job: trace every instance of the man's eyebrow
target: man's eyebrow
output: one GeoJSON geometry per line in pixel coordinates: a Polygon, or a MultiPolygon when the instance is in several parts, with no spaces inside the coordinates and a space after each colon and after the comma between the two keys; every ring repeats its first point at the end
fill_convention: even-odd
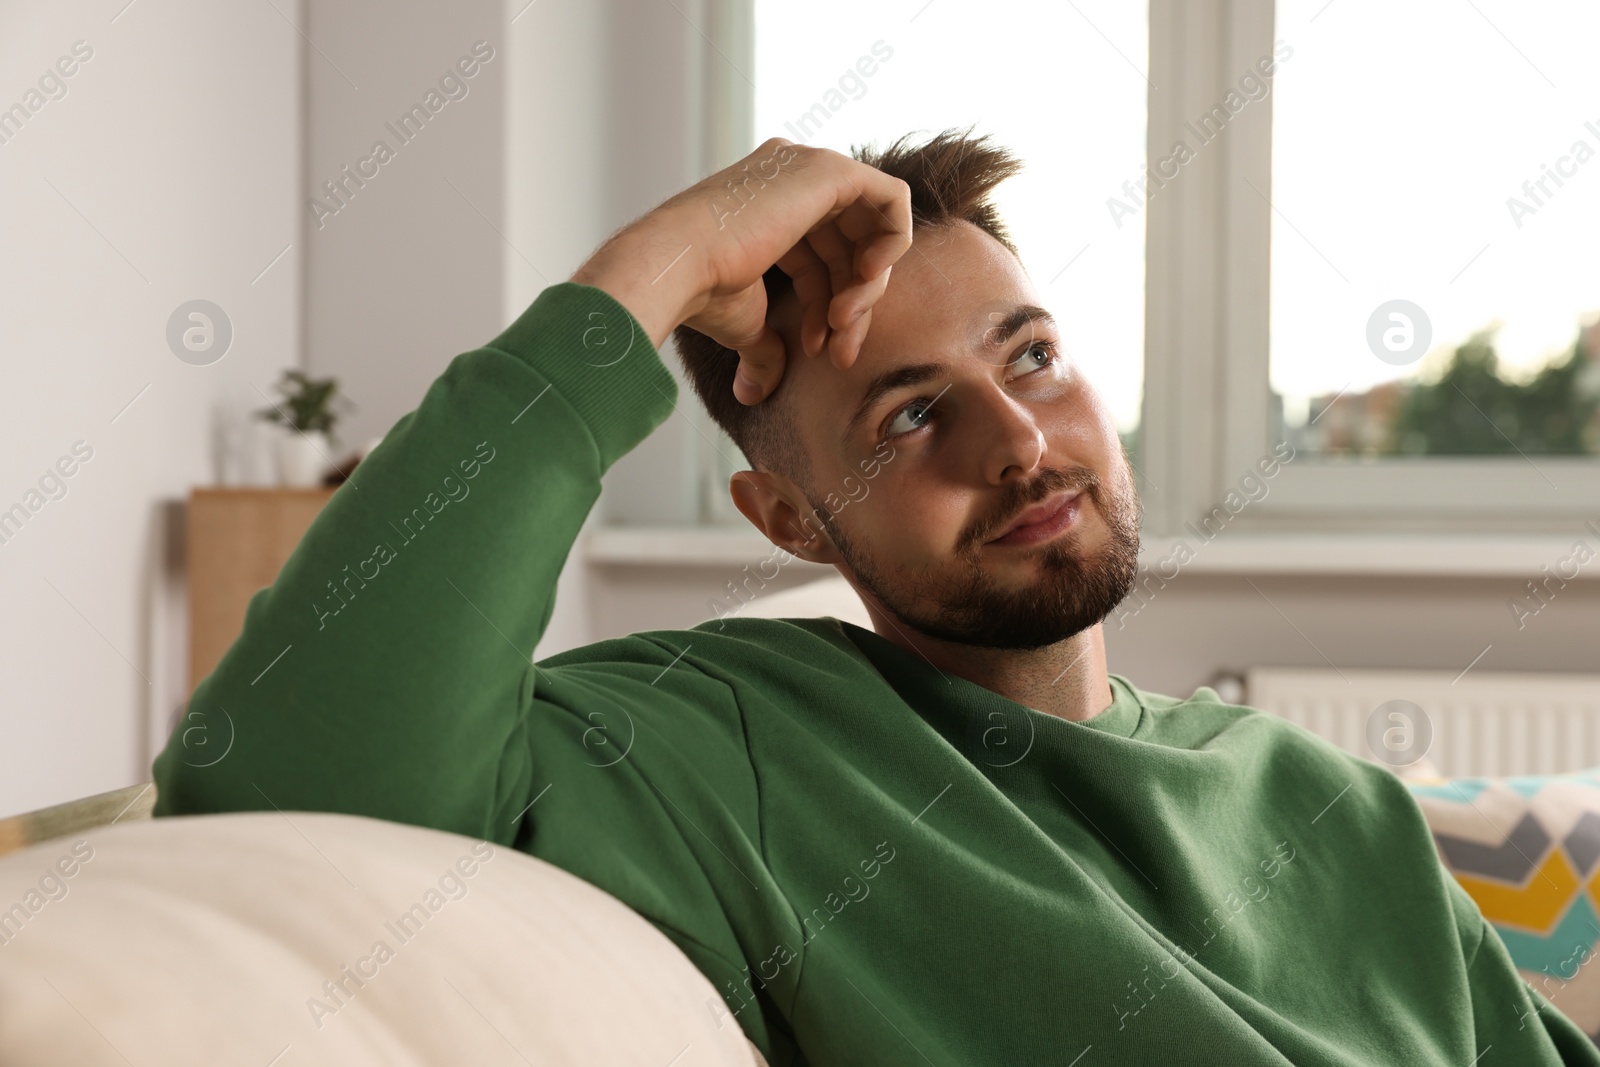
{"type": "MultiPolygon", "coordinates": [[[[870,380],[857,407],[844,430],[843,439],[848,440],[857,430],[870,411],[883,396],[894,390],[924,383],[937,377],[945,368],[940,363],[922,363],[904,366],[881,373],[870,380]]],[[[1037,305],[1023,304],[1014,308],[985,331],[980,342],[982,350],[988,351],[1002,347],[1025,325],[1036,322],[1055,328],[1057,323],[1047,310],[1037,305]]]]}
{"type": "Polygon", "coordinates": [[[1047,309],[1034,305],[1024,304],[1018,306],[994,323],[983,335],[983,347],[987,350],[1002,347],[1025,325],[1036,322],[1057,329],[1057,323],[1047,309]]]}
{"type": "Polygon", "coordinates": [[[858,405],[845,429],[843,436],[846,441],[854,434],[872,409],[884,395],[898,389],[921,384],[932,380],[944,371],[945,367],[940,363],[922,363],[902,366],[879,374],[870,380],[858,405]]]}

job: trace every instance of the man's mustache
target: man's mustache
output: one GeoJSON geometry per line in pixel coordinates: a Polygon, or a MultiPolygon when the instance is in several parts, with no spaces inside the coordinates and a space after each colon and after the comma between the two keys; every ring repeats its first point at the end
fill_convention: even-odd
{"type": "Polygon", "coordinates": [[[1077,466],[1065,469],[1045,468],[1027,482],[1014,482],[1004,488],[992,513],[969,526],[958,541],[958,551],[966,551],[987,541],[1024,510],[1058,492],[1082,490],[1098,501],[1099,478],[1087,467],[1077,466]]]}

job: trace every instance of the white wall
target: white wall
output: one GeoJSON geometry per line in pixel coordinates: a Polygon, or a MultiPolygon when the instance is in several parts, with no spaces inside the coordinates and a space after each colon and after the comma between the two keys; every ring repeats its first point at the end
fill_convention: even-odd
{"type": "Polygon", "coordinates": [[[0,149],[0,480],[0,509],[23,502],[46,469],[81,439],[94,454],[67,482],[67,496],[43,504],[0,550],[0,673],[7,685],[0,716],[0,815],[133,783],[148,774],[148,740],[185,696],[180,578],[172,565],[180,551],[181,512],[170,506],[194,484],[212,482],[211,427],[215,405],[263,406],[252,385],[268,386],[298,355],[300,264],[294,249],[261,274],[287,244],[298,244],[300,140],[297,98],[300,40],[271,4],[215,4],[193,0],[96,0],[87,4],[7,4],[0,16],[0,108],[15,105],[78,40],[94,53],[66,80],[66,96],[45,102],[0,149]],[[194,297],[218,303],[233,322],[234,340],[223,359],[207,367],[183,363],[166,346],[168,314],[194,297]]]}
{"type": "Polygon", "coordinates": [[[307,191],[338,211],[318,219],[306,209],[306,349],[311,373],[337,377],[355,405],[340,436],[346,449],[387,432],[400,416],[416,407],[428,386],[457,354],[488,342],[503,326],[504,91],[510,65],[502,0],[458,0],[447,5],[416,0],[309,0],[308,35],[316,45],[306,61],[307,191]],[[346,180],[343,206],[323,193],[323,182],[344,179],[343,166],[353,173],[381,139],[395,154],[368,179],[346,180]],[[389,129],[431,90],[443,105],[407,143],[389,129]],[[440,90],[441,79],[481,41],[490,61],[466,64],[477,73],[448,84],[459,100],[440,90]]]}
{"type": "Polygon", "coordinates": [[[1457,673],[1465,670],[1506,671],[1600,672],[1600,582],[1591,577],[1571,583],[1521,629],[1506,602],[1522,593],[1526,580],[1539,577],[1538,571],[1517,575],[1430,577],[1182,574],[1119,627],[1114,617],[1105,624],[1109,667],[1146,689],[1184,697],[1222,671],[1239,672],[1254,665],[1354,668],[1425,668],[1457,673]]]}
{"type": "MultiPolygon", "coordinates": [[[[10,696],[0,713],[0,816],[142,781],[187,693],[181,506],[192,486],[218,483],[212,448],[218,425],[248,423],[286,366],[337,376],[356,405],[340,437],[347,447],[386,431],[456,354],[487,341],[509,321],[504,300],[505,7],[497,0],[448,5],[321,0],[239,5],[112,0],[87,10],[9,6],[0,18],[0,107],[16,102],[79,39],[94,53],[0,152],[0,320],[6,323],[0,414],[0,509],[21,501],[46,468],[81,438],[95,454],[67,483],[67,496],[42,506],[0,550],[0,602],[6,605],[0,665],[10,696]],[[231,350],[210,366],[184,364],[168,349],[164,331],[175,306],[200,296],[221,305],[235,328],[231,350]],[[406,146],[385,129],[481,39],[495,54],[406,146]],[[307,198],[385,137],[396,156],[318,230],[307,198]]],[[[270,484],[269,427],[255,422],[238,480],[270,484]]]]}

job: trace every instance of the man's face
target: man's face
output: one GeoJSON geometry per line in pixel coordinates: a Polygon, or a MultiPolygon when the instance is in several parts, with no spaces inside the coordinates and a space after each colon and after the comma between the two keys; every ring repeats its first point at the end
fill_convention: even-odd
{"type": "Polygon", "coordinates": [[[809,462],[800,521],[816,512],[839,555],[839,566],[870,605],[926,636],[968,645],[1013,649],[1042,648],[1100,622],[1129,591],[1136,573],[1139,502],[1113,422],[1095,391],[1062,348],[1060,335],[1013,254],[977,227],[964,223],[918,231],[913,247],[895,265],[855,364],[842,372],[826,359],[800,356],[792,298],[771,309],[790,354],[780,393],[809,462]]]}

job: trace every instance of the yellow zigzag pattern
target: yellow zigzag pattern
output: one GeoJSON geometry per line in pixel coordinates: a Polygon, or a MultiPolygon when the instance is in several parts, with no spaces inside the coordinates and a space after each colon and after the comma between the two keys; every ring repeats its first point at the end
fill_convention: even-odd
{"type": "MultiPolygon", "coordinates": [[[[1454,874],[1457,880],[1478,905],[1485,918],[1493,923],[1516,926],[1538,934],[1548,933],[1567,911],[1580,887],[1579,876],[1560,848],[1552,848],[1548,857],[1531,875],[1526,885],[1518,886],[1461,873],[1454,874]]],[[[1600,872],[1587,887],[1600,912],[1600,872]]]]}

